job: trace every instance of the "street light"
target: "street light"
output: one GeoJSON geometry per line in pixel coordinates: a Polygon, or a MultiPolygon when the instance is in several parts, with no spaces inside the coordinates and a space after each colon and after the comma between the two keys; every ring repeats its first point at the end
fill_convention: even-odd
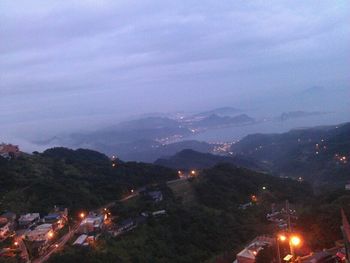
{"type": "Polygon", "coordinates": [[[277,253],[278,261],[276,262],[281,263],[281,255],[280,250],[279,241],[283,242],[287,240],[287,236],[283,234],[279,234],[276,239],[278,240],[276,240],[277,248],[277,253]]]}
{"type": "Polygon", "coordinates": [[[286,241],[287,237],[284,235],[282,234],[278,236],[278,239],[283,242],[286,241]]]}
{"type": "Polygon", "coordinates": [[[295,251],[294,249],[299,246],[300,246],[301,242],[301,238],[295,235],[292,235],[289,240],[290,252],[291,252],[293,263],[295,259],[295,251]]]}
{"type": "Polygon", "coordinates": [[[277,246],[278,262],[281,262],[281,257],[280,253],[279,240],[280,242],[284,242],[288,241],[290,250],[290,255],[294,262],[295,256],[294,248],[295,250],[295,248],[300,246],[301,244],[301,238],[298,236],[294,234],[292,235],[279,234],[276,238],[277,246]]]}
{"type": "Polygon", "coordinates": [[[301,243],[301,239],[297,236],[293,236],[290,238],[290,242],[292,246],[296,247],[300,245],[301,243]]]}

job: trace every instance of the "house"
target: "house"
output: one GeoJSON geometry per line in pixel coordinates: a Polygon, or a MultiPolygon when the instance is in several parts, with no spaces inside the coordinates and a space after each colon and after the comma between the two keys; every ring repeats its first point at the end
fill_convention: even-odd
{"type": "Polygon", "coordinates": [[[241,263],[255,263],[255,259],[258,253],[263,247],[267,245],[270,246],[274,245],[275,241],[275,239],[270,237],[264,236],[258,236],[252,241],[241,251],[236,255],[236,261],[234,262],[241,263]]]}
{"type": "Polygon", "coordinates": [[[163,200],[163,196],[161,191],[151,191],[146,194],[155,202],[159,202],[163,200]]]}
{"type": "Polygon", "coordinates": [[[66,217],[67,219],[68,215],[68,210],[67,208],[63,208],[55,206],[54,207],[54,208],[52,212],[51,213],[55,214],[59,214],[63,217],[66,217]]]}
{"type": "Polygon", "coordinates": [[[59,229],[63,228],[66,222],[66,218],[64,217],[60,214],[49,214],[43,218],[43,222],[52,224],[54,229],[59,229]]]}
{"type": "Polygon", "coordinates": [[[29,213],[24,215],[23,215],[19,218],[18,222],[20,227],[26,228],[35,223],[39,221],[40,219],[40,214],[38,213],[29,213]]]}
{"type": "Polygon", "coordinates": [[[38,226],[33,230],[31,231],[26,234],[26,239],[30,241],[34,241],[47,243],[49,240],[53,238],[54,234],[53,227],[52,229],[52,224],[43,224],[38,226]]]}
{"type": "Polygon", "coordinates": [[[19,147],[16,145],[1,143],[0,146],[0,156],[2,156],[4,158],[15,158],[19,156],[20,154],[19,147]]]}
{"type": "Polygon", "coordinates": [[[95,215],[96,214],[91,214],[86,217],[86,218],[82,220],[79,227],[78,232],[82,234],[86,234],[94,232],[97,232],[101,230],[103,226],[104,220],[104,215],[99,215],[101,214],[95,215]]]}
{"type": "Polygon", "coordinates": [[[157,217],[158,216],[165,215],[166,214],[166,210],[157,210],[159,211],[152,212],[152,216],[157,217]]]}
{"type": "Polygon", "coordinates": [[[15,225],[16,214],[15,214],[11,212],[6,212],[0,216],[0,240],[7,238],[14,229],[15,225]]]}
{"type": "Polygon", "coordinates": [[[241,204],[239,205],[239,209],[245,210],[253,205],[253,203],[251,202],[247,202],[249,203],[241,204]]]}
{"type": "Polygon", "coordinates": [[[126,219],[122,221],[122,222],[118,224],[118,232],[121,232],[128,231],[134,228],[135,226],[134,220],[130,218],[128,219],[126,219]]]}
{"type": "Polygon", "coordinates": [[[74,245],[84,245],[85,242],[88,237],[88,235],[84,234],[83,234],[79,236],[73,244],[74,245]]]}
{"type": "Polygon", "coordinates": [[[0,240],[4,239],[8,237],[10,233],[10,227],[9,223],[5,223],[7,224],[0,224],[0,240]]]}

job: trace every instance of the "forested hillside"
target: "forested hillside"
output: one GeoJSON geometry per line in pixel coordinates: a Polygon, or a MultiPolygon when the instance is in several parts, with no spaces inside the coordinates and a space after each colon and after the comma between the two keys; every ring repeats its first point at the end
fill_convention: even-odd
{"type": "Polygon", "coordinates": [[[93,151],[80,149],[75,151],[65,148],[52,148],[40,154],[24,155],[16,159],[8,160],[0,157],[0,193],[1,199],[0,210],[8,210],[16,212],[24,212],[31,211],[46,212],[55,205],[67,207],[72,210],[83,208],[93,208],[120,197],[131,189],[151,183],[165,181],[175,178],[176,173],[170,169],[155,166],[150,164],[136,163],[125,163],[118,160],[113,161],[103,154],[93,151]]]}
{"type": "Polygon", "coordinates": [[[235,154],[240,154],[257,160],[264,163],[265,167],[268,167],[272,173],[281,176],[302,177],[313,182],[316,185],[327,183],[329,188],[331,186],[338,187],[343,186],[350,178],[350,165],[349,161],[350,153],[350,123],[339,125],[293,130],[287,133],[277,134],[257,134],[247,136],[238,143],[233,145],[231,149],[235,154]]]}

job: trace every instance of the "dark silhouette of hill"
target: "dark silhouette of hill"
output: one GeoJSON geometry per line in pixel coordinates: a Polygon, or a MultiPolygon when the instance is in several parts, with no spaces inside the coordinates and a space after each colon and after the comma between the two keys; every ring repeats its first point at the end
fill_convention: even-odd
{"type": "Polygon", "coordinates": [[[249,159],[244,157],[237,156],[233,157],[225,156],[214,155],[209,153],[201,153],[190,149],[186,149],[170,157],[166,158],[161,158],[154,162],[154,164],[171,168],[178,169],[198,169],[209,168],[214,166],[220,163],[225,163],[232,164],[239,167],[244,167],[254,169],[259,169],[259,167],[256,163],[249,159]]]}
{"type": "Polygon", "coordinates": [[[337,125],[291,130],[290,132],[279,134],[259,134],[249,135],[244,138],[238,143],[232,146],[231,151],[257,160],[267,165],[272,172],[279,175],[298,177],[303,177],[311,180],[318,184],[323,181],[327,181],[332,183],[341,185],[350,179],[349,175],[350,169],[349,163],[350,151],[350,123],[337,125]],[[345,163],[339,159],[339,156],[346,157],[345,163]]]}

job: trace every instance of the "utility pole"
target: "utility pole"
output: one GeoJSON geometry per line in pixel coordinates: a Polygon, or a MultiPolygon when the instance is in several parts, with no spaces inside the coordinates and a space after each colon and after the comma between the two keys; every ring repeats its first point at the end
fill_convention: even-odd
{"type": "Polygon", "coordinates": [[[288,232],[291,233],[292,233],[291,221],[290,212],[289,202],[290,201],[286,200],[286,208],[287,218],[288,232]]]}

